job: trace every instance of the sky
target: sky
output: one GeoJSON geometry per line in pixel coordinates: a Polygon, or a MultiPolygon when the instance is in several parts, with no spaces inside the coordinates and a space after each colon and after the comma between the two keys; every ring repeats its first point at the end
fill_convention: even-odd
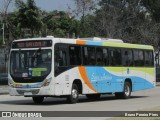
{"type": "MultiPolygon", "coordinates": [[[[74,0],[35,0],[37,6],[42,10],[50,11],[55,10],[64,11],[68,10],[68,5],[71,9],[75,9],[74,0]]],[[[15,6],[13,1],[12,3],[9,7],[9,11],[14,11],[15,10],[15,6]]],[[[26,1],[28,0],[24,0],[22,1],[26,1]]]]}

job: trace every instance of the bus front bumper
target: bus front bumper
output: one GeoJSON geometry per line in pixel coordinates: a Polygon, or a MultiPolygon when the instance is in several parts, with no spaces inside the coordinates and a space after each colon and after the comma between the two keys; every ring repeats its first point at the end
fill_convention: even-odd
{"type": "Polygon", "coordinates": [[[35,88],[29,89],[31,88],[17,88],[9,87],[9,94],[12,96],[54,96],[54,90],[47,86],[48,87],[35,88]]]}

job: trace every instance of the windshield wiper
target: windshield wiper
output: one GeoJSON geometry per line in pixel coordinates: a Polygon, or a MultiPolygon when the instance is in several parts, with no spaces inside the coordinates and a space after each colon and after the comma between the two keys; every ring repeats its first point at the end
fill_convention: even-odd
{"type": "Polygon", "coordinates": [[[34,52],[32,57],[35,58],[36,58],[37,54],[40,53],[41,53],[41,48],[40,48],[34,52]]]}
{"type": "Polygon", "coordinates": [[[34,66],[36,65],[34,65],[35,61],[41,53],[41,48],[37,49],[39,50],[36,50],[30,58],[31,58],[31,64],[32,68],[34,66]]]}

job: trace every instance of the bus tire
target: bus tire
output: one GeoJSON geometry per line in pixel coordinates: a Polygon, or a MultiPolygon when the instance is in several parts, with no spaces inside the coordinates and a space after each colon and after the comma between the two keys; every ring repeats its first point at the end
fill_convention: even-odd
{"type": "Polygon", "coordinates": [[[38,104],[43,103],[44,97],[38,96],[34,97],[32,97],[32,98],[34,102],[34,103],[38,104]]]}
{"type": "Polygon", "coordinates": [[[67,98],[67,101],[72,104],[74,104],[78,102],[79,94],[78,88],[76,84],[73,84],[72,86],[71,95],[70,94],[67,98]]]}
{"type": "Polygon", "coordinates": [[[126,81],[124,85],[123,92],[117,93],[115,93],[116,98],[119,98],[126,99],[130,98],[131,94],[131,84],[130,83],[126,81]]]}
{"type": "Polygon", "coordinates": [[[95,100],[100,99],[101,94],[86,94],[86,96],[88,99],[95,100]]]}

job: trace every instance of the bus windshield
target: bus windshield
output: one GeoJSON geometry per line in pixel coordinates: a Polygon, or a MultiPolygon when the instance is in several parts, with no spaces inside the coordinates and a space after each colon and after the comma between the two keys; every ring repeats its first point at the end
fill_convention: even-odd
{"type": "Polygon", "coordinates": [[[46,76],[45,77],[50,73],[51,69],[52,54],[51,50],[47,49],[38,49],[36,50],[23,50],[13,51],[11,52],[10,69],[10,73],[12,77],[21,78],[31,78],[42,77],[46,76]]]}

